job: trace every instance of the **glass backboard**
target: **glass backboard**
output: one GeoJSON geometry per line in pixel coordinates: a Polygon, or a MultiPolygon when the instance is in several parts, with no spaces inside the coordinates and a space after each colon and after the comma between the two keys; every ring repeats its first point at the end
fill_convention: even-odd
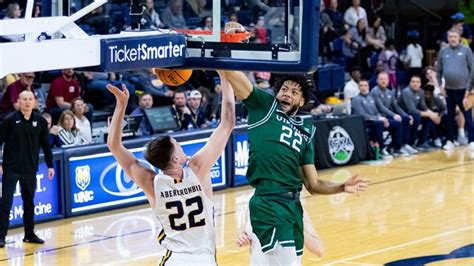
{"type": "Polygon", "coordinates": [[[167,4],[171,6],[182,4],[183,14],[187,15],[185,29],[175,29],[179,32],[183,32],[187,37],[187,47],[185,67],[201,68],[282,72],[310,72],[315,70],[318,62],[319,16],[320,1],[310,0],[278,0],[272,1],[246,0],[204,0],[190,1],[172,0],[167,4]],[[243,25],[250,36],[246,41],[234,42],[232,34],[225,34],[225,25],[230,21],[234,21],[243,25]],[[201,3],[201,8],[193,8],[190,2],[201,3]],[[189,14],[195,17],[190,18],[189,14]]]}

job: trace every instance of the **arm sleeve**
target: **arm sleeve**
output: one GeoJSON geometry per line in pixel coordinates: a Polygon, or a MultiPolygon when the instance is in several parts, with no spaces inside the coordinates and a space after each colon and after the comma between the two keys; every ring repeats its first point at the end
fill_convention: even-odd
{"type": "Polygon", "coordinates": [[[353,98],[351,104],[353,111],[354,114],[356,114],[364,116],[364,119],[367,120],[374,120],[378,117],[370,115],[369,114],[365,109],[364,110],[363,103],[357,98],[353,98]]]}
{"type": "Polygon", "coordinates": [[[473,55],[471,49],[467,48],[467,60],[468,74],[470,78],[469,80],[468,78],[468,82],[466,85],[467,90],[470,90],[472,87],[473,83],[472,79],[473,77],[472,73],[473,69],[472,70],[473,64],[473,55]]]}
{"type": "Polygon", "coordinates": [[[49,93],[52,94],[53,97],[64,97],[64,96],[60,87],[59,87],[57,79],[56,79],[51,83],[49,93]]]}
{"type": "Polygon", "coordinates": [[[470,90],[472,91],[470,92],[474,92],[474,63],[473,66],[471,68],[471,83],[469,88],[467,89],[470,90]]]}
{"type": "Polygon", "coordinates": [[[314,144],[315,142],[313,141],[316,129],[315,126],[312,126],[312,134],[309,141],[308,141],[303,155],[302,162],[301,166],[302,165],[314,164],[314,144]]]}
{"type": "Polygon", "coordinates": [[[380,39],[384,42],[388,41],[387,40],[386,33],[383,27],[381,26],[379,27],[380,35],[380,39]]]}
{"type": "Polygon", "coordinates": [[[4,120],[0,120],[0,149],[5,141],[7,132],[9,131],[8,128],[8,120],[2,119],[4,120]]]}
{"type": "Polygon", "coordinates": [[[414,53],[414,48],[412,44],[409,44],[407,47],[407,54],[409,57],[411,62],[411,60],[412,60],[414,56],[413,57],[414,53]]]}
{"type": "Polygon", "coordinates": [[[146,91],[146,92],[151,94],[153,96],[165,97],[166,89],[167,88],[165,84],[164,83],[162,87],[156,87],[150,84],[150,86],[147,86],[146,91]]]}
{"type": "Polygon", "coordinates": [[[152,21],[155,27],[158,28],[159,28],[159,27],[161,23],[158,13],[155,11],[153,14],[152,21]]]}
{"type": "Polygon", "coordinates": [[[442,84],[443,72],[443,59],[442,61],[443,56],[442,56],[444,49],[443,49],[439,52],[438,56],[437,61],[438,62],[436,67],[438,83],[439,84],[441,85],[442,84]]]}
{"type": "Polygon", "coordinates": [[[12,105],[18,101],[19,95],[16,90],[11,87],[13,86],[9,86],[8,88],[7,86],[7,90],[10,89],[9,94],[9,99],[8,99],[12,105]]]}
{"type": "Polygon", "coordinates": [[[49,136],[49,131],[47,127],[47,123],[44,119],[42,122],[42,128],[40,136],[40,145],[43,151],[46,164],[47,164],[48,168],[53,168],[53,157],[50,142],[49,144],[49,139],[48,134],[49,136]]]}
{"type": "Polygon", "coordinates": [[[440,114],[441,115],[445,114],[446,110],[446,105],[443,100],[439,97],[435,97],[434,100],[435,100],[435,104],[438,106],[440,114]]]}
{"type": "Polygon", "coordinates": [[[413,101],[411,96],[405,91],[403,91],[401,97],[401,99],[404,103],[407,108],[408,112],[409,113],[413,114],[417,114],[420,115],[420,111],[416,109],[415,103],[413,101]]]}
{"type": "Polygon", "coordinates": [[[384,49],[381,53],[380,51],[379,57],[379,61],[382,61],[384,64],[387,60],[385,53],[385,51],[384,49]]]}
{"type": "Polygon", "coordinates": [[[424,91],[422,90],[420,90],[419,93],[421,95],[421,99],[419,104],[420,110],[425,111],[429,110],[428,109],[424,96],[424,91]]]}
{"type": "Polygon", "coordinates": [[[394,109],[396,113],[402,116],[408,116],[408,114],[400,107],[396,98],[394,94],[393,93],[393,97],[394,97],[392,101],[393,111],[394,109]]]}
{"type": "Polygon", "coordinates": [[[85,145],[89,143],[89,141],[85,138],[84,134],[80,131],[78,131],[77,134],[78,134],[76,138],[76,139],[80,142],[75,144],[81,145],[85,145]]]}
{"type": "Polygon", "coordinates": [[[381,93],[376,91],[373,91],[369,94],[374,98],[376,105],[376,106],[379,112],[388,117],[393,117],[395,114],[385,106],[383,102],[381,97],[381,93]]]}
{"type": "Polygon", "coordinates": [[[81,95],[81,88],[79,83],[76,79],[75,81],[75,85],[74,85],[76,89],[74,93],[74,98],[82,96],[81,95]]]}
{"type": "Polygon", "coordinates": [[[248,97],[243,101],[248,111],[249,115],[249,125],[257,122],[263,119],[270,114],[272,110],[276,108],[277,103],[274,97],[260,89],[254,87],[252,91],[248,97]]]}
{"type": "Polygon", "coordinates": [[[350,23],[349,19],[350,20],[349,8],[344,14],[343,18],[344,18],[345,23],[349,24],[350,26],[354,26],[350,23]]]}
{"type": "Polygon", "coordinates": [[[171,23],[171,16],[169,8],[165,8],[167,9],[164,9],[162,15],[161,13],[162,17],[162,22],[167,26],[165,27],[170,27],[171,23]]]}
{"type": "Polygon", "coordinates": [[[472,38],[472,32],[470,28],[467,24],[464,24],[463,27],[463,36],[464,34],[465,38],[470,39],[472,38]]]}
{"type": "Polygon", "coordinates": [[[181,124],[182,124],[181,128],[185,130],[187,130],[187,129],[189,125],[189,124],[193,124],[192,116],[188,114],[183,114],[181,124]]]}

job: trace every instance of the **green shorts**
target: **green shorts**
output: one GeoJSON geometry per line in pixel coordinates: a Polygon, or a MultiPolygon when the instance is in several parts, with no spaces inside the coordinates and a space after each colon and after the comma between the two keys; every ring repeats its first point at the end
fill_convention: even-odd
{"type": "Polygon", "coordinates": [[[267,195],[260,195],[256,192],[249,201],[250,219],[253,232],[258,238],[264,254],[273,250],[277,243],[284,247],[295,247],[297,257],[303,254],[304,243],[303,226],[303,210],[299,199],[287,197],[283,194],[267,195]]]}

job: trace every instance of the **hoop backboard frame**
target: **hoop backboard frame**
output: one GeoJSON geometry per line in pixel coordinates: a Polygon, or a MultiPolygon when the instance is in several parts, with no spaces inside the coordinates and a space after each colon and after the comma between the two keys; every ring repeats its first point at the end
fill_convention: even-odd
{"type": "MultiPolygon", "coordinates": [[[[231,43],[221,42],[221,15],[220,0],[213,0],[213,25],[212,34],[205,35],[191,34],[186,35],[168,30],[155,30],[127,31],[112,35],[88,35],[74,23],[80,18],[104,4],[107,0],[96,0],[70,16],[47,17],[33,18],[29,16],[22,19],[0,20],[0,36],[16,34],[23,34],[25,38],[24,42],[8,43],[0,43],[0,78],[9,73],[18,73],[82,67],[99,67],[106,71],[123,71],[155,67],[164,67],[206,69],[225,69],[230,70],[283,72],[287,73],[315,71],[318,63],[319,23],[319,0],[285,0],[285,25],[283,42],[265,44],[245,43],[231,43]],[[123,47],[123,51],[130,50],[131,59],[118,65],[113,62],[107,62],[107,53],[114,51],[112,46],[123,47]],[[150,53],[157,55],[162,51],[171,55],[167,57],[149,57],[145,60],[135,56],[144,47],[148,47],[150,53]],[[292,35],[295,28],[299,36],[295,39],[292,35]],[[170,56],[178,50],[180,56],[170,56]],[[186,48],[185,53],[181,53],[184,44],[186,48]],[[127,49],[134,45],[137,49],[127,49]],[[59,34],[62,38],[54,38],[59,34]]],[[[28,0],[28,10],[31,7],[33,0],[28,0]]]]}
{"type": "Polygon", "coordinates": [[[213,0],[213,25],[212,34],[192,34],[188,35],[187,44],[187,52],[185,65],[181,68],[217,69],[278,72],[291,73],[312,72],[316,70],[318,64],[319,36],[319,21],[320,1],[310,0],[287,0],[284,9],[286,10],[285,21],[285,41],[281,43],[258,44],[250,43],[224,43],[220,41],[221,24],[220,0],[213,0]],[[298,48],[291,41],[290,35],[292,31],[289,27],[290,12],[295,2],[299,3],[298,13],[297,27],[299,30],[298,48]]]}

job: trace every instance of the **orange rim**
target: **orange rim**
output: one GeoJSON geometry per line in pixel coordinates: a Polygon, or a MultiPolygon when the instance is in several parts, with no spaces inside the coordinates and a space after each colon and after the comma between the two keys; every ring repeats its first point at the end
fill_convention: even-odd
{"type": "MultiPolygon", "coordinates": [[[[221,31],[220,37],[220,41],[222,42],[226,42],[235,43],[241,42],[249,38],[250,38],[251,34],[250,32],[228,33],[223,32],[225,31],[221,31]]],[[[178,29],[175,31],[189,35],[212,35],[212,30],[192,30],[182,29],[178,29]]]]}

